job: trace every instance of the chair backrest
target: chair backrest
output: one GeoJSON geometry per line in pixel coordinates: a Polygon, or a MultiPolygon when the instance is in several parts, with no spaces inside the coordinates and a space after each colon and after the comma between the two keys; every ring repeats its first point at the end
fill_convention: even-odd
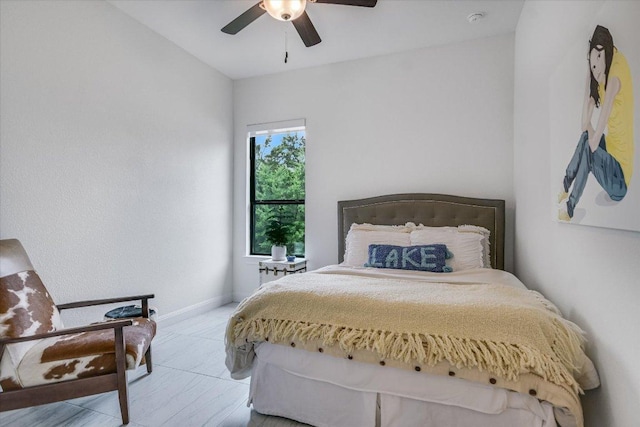
{"type": "Polygon", "coordinates": [[[35,271],[23,246],[17,239],[0,240],[0,336],[4,338],[14,338],[53,331],[63,328],[59,312],[46,288],[35,271]]]}

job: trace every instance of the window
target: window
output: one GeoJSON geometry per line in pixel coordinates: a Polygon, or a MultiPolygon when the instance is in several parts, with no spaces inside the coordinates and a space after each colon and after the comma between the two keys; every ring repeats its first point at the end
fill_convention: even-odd
{"type": "Polygon", "coordinates": [[[251,255],[271,255],[271,243],[265,237],[266,226],[271,220],[276,219],[286,224],[290,230],[286,253],[304,257],[305,248],[305,129],[303,120],[281,123],[251,126],[249,130],[249,203],[249,242],[251,255]]]}

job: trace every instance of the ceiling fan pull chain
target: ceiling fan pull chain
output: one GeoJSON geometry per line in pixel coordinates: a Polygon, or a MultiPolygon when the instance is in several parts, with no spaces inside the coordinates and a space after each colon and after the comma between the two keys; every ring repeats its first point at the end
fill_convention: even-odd
{"type": "Polygon", "coordinates": [[[288,46],[287,33],[285,30],[285,54],[284,63],[286,64],[288,61],[288,46]]]}

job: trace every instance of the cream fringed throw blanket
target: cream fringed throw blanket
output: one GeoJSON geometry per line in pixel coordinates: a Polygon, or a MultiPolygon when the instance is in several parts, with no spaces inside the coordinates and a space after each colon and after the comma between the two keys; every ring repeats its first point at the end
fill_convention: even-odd
{"type": "MultiPolygon", "coordinates": [[[[568,411],[575,419],[575,425],[582,425],[582,414],[577,394],[582,391],[575,376],[585,364],[582,333],[576,325],[563,319],[553,305],[536,292],[500,284],[449,284],[402,278],[372,277],[359,274],[330,274],[335,272],[330,270],[289,276],[262,286],[257,292],[240,304],[229,323],[227,331],[227,365],[235,378],[246,376],[253,359],[253,342],[264,341],[307,348],[311,344],[334,356],[361,359],[368,362],[383,361],[405,364],[411,369],[418,365],[437,373],[443,373],[436,368],[444,364],[458,368],[465,372],[477,371],[501,379],[499,386],[534,395],[568,411]],[[355,357],[364,352],[371,353],[370,357],[355,357]]],[[[478,374],[468,374],[467,379],[479,380],[478,374]]],[[[448,275],[439,275],[439,281],[448,275]]]]}

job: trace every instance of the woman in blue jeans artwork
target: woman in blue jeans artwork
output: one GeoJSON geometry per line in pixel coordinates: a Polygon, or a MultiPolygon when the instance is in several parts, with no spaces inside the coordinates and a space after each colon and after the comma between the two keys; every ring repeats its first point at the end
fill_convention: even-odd
{"type": "Polygon", "coordinates": [[[582,133],[574,154],[567,167],[563,183],[563,189],[558,196],[558,204],[567,199],[565,208],[560,209],[558,216],[560,220],[570,221],[591,173],[613,201],[621,201],[626,195],[633,169],[634,146],[633,133],[633,94],[631,74],[626,59],[613,44],[613,39],[608,29],[598,24],[589,43],[589,52],[588,61],[589,67],[582,113],[582,133]],[[592,125],[591,120],[595,107],[600,107],[600,114],[595,129],[592,125]],[[609,129],[605,136],[605,128],[609,129]]]}

